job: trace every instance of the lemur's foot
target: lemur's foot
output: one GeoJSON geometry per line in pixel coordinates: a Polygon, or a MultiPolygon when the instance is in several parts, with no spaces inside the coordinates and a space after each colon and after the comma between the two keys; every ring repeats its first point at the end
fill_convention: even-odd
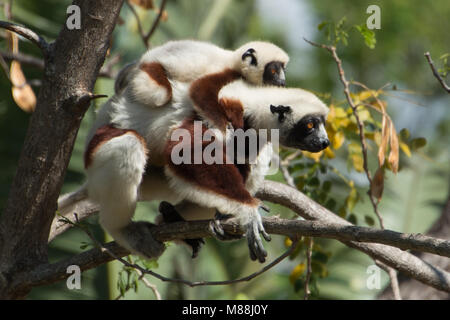
{"type": "Polygon", "coordinates": [[[229,241],[241,239],[243,237],[240,235],[232,234],[225,231],[223,228],[221,223],[226,220],[232,218],[232,215],[223,214],[216,210],[215,219],[211,221],[209,227],[211,232],[216,239],[223,241],[229,241]]]}
{"type": "Polygon", "coordinates": [[[134,253],[148,259],[159,258],[165,250],[165,245],[161,242],[154,239],[151,233],[151,230],[155,225],[151,223],[143,221],[137,222],[132,222],[127,226],[121,230],[121,234],[126,240],[128,244],[131,248],[132,253],[134,253]]]}
{"type": "MultiPolygon", "coordinates": [[[[170,223],[174,222],[185,221],[181,215],[177,211],[173,205],[166,201],[162,201],[159,206],[159,212],[161,213],[164,223],[170,223]]],[[[192,258],[196,258],[201,247],[205,242],[203,238],[197,238],[193,239],[188,239],[180,240],[192,248],[192,258]]]]}
{"type": "Polygon", "coordinates": [[[253,260],[257,260],[262,263],[265,262],[265,258],[267,257],[267,252],[264,247],[262,241],[260,234],[263,236],[266,241],[270,241],[271,239],[270,235],[266,233],[266,232],[263,226],[261,217],[257,211],[256,214],[252,216],[249,222],[246,226],[247,228],[246,235],[248,243],[250,254],[250,258],[253,260]]]}

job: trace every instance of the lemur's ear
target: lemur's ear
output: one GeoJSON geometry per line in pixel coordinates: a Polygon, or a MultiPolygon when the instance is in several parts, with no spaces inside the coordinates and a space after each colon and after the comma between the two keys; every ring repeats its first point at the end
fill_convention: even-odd
{"type": "Polygon", "coordinates": [[[242,56],[242,60],[244,60],[248,57],[251,57],[251,61],[250,64],[256,66],[257,66],[257,59],[254,54],[256,52],[255,49],[251,48],[250,47],[242,56]]]}
{"type": "Polygon", "coordinates": [[[280,105],[278,106],[270,105],[270,110],[273,114],[278,113],[278,118],[279,122],[283,122],[285,119],[285,114],[287,113],[291,113],[292,111],[291,107],[290,106],[286,106],[280,105]]]}

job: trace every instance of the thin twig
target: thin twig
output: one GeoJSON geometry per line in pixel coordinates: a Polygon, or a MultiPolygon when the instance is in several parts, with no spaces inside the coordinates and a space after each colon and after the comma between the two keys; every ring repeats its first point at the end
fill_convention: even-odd
{"type": "Polygon", "coordinates": [[[149,49],[150,45],[149,46],[149,41],[152,36],[156,30],[159,23],[163,15],[167,0],[162,0],[161,3],[158,14],[156,18],[151,27],[147,33],[144,32],[141,20],[137,12],[133,6],[129,1],[126,1],[126,3],[130,9],[135,18],[136,19],[138,28],[139,34],[146,48],[149,49]]]}
{"type": "Polygon", "coordinates": [[[450,88],[446,83],[437,70],[432,60],[429,52],[427,52],[424,54],[433,73],[433,74],[437,80],[438,80],[441,85],[447,92],[448,93],[450,93],[450,88]]]}
{"type": "Polygon", "coordinates": [[[151,289],[155,296],[157,300],[162,300],[161,295],[158,290],[156,286],[148,281],[145,277],[145,276],[141,271],[136,269],[136,273],[137,272],[139,276],[139,280],[140,280],[150,289],[151,289]]]}
{"type": "Polygon", "coordinates": [[[167,0],[162,0],[161,3],[159,10],[158,16],[156,18],[151,28],[147,34],[145,36],[143,40],[147,48],[149,48],[149,41],[156,29],[163,15],[167,0]]]}
{"type": "Polygon", "coordinates": [[[296,186],[294,180],[289,171],[289,163],[290,161],[286,159],[283,160],[282,161],[278,155],[279,159],[279,167],[284,177],[284,178],[288,185],[294,188],[296,188],[296,186]]]}
{"type": "Polygon", "coordinates": [[[378,260],[374,260],[377,265],[381,268],[387,272],[392,282],[393,281],[395,282],[391,285],[395,301],[396,300],[402,300],[400,292],[400,289],[397,276],[397,273],[395,269],[388,266],[378,260]]]}
{"type": "Polygon", "coordinates": [[[0,28],[6,29],[10,31],[18,34],[27,39],[35,44],[40,48],[43,53],[44,57],[47,57],[50,51],[50,46],[45,40],[45,39],[33,31],[29,29],[10,22],[4,21],[0,21],[0,28]]]}
{"type": "Polygon", "coordinates": [[[312,268],[311,264],[312,262],[312,258],[313,238],[309,238],[309,242],[306,254],[307,260],[307,270],[304,288],[305,293],[304,296],[304,300],[308,300],[309,296],[311,292],[310,291],[309,284],[312,272],[312,268]]]}
{"type": "Polygon", "coordinates": [[[0,56],[7,60],[14,60],[19,62],[22,64],[33,66],[40,69],[44,69],[45,65],[45,63],[43,59],[37,58],[33,56],[24,54],[19,52],[16,53],[8,52],[0,50],[0,56]]]}
{"type": "Polygon", "coordinates": [[[133,5],[127,0],[125,2],[131,11],[135,18],[137,23],[138,29],[140,36],[144,42],[145,45],[144,37],[145,39],[145,36],[142,25],[141,21],[137,12],[133,5]]]}
{"type": "MultiPolygon", "coordinates": [[[[33,66],[39,69],[44,69],[45,65],[45,60],[29,55],[21,53],[20,52],[16,53],[8,52],[0,50],[0,56],[7,60],[14,60],[26,65],[33,66]]],[[[120,61],[121,57],[120,55],[115,55],[108,60],[99,71],[99,77],[107,78],[111,78],[111,79],[115,78],[115,74],[112,70],[113,66],[117,64],[120,61]]]]}

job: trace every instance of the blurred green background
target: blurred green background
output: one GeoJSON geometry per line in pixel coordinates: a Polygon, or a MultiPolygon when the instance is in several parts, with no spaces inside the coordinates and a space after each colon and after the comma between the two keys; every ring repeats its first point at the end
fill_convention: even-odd
{"type": "MultiPolygon", "coordinates": [[[[426,137],[428,144],[410,158],[401,155],[401,172],[395,176],[388,172],[384,196],[380,208],[387,228],[405,232],[425,232],[439,215],[447,197],[450,173],[449,160],[450,125],[449,98],[433,76],[423,55],[428,50],[439,66],[439,56],[450,51],[450,2],[445,0],[423,1],[277,0],[169,0],[166,7],[168,21],[162,21],[150,42],[152,47],[173,39],[192,38],[206,40],[227,48],[236,48],[246,41],[259,39],[272,41],[286,50],[291,58],[287,71],[288,86],[304,88],[319,93],[331,93],[332,101],[344,101],[334,61],[325,51],[311,46],[304,41],[303,37],[318,42],[326,42],[325,36],[316,27],[323,21],[338,21],[345,16],[348,25],[363,24],[369,16],[365,9],[373,3],[381,7],[381,29],[376,31],[377,46],[373,49],[366,47],[362,36],[355,31],[349,30],[349,45],[339,47],[338,53],[343,61],[348,79],[361,81],[371,88],[379,88],[388,83],[395,84],[397,90],[392,90],[387,98],[388,110],[398,130],[406,127],[413,136],[426,137]]],[[[190,280],[213,280],[234,279],[258,270],[260,265],[249,260],[245,241],[222,243],[209,238],[198,258],[192,261],[189,250],[181,246],[171,245],[159,261],[155,271],[171,277],[180,277],[190,280]]],[[[305,257],[300,255],[293,260],[287,260],[250,282],[227,286],[202,287],[190,288],[149,278],[165,299],[297,299],[303,297],[303,291],[290,282],[289,277],[293,269],[305,257]]],[[[312,299],[373,299],[381,291],[366,289],[367,268],[374,263],[370,258],[335,241],[317,239],[316,243],[327,256],[324,266],[326,273],[324,277],[317,277],[312,299]]],[[[5,74],[0,74],[0,213],[4,207],[30,117],[16,106],[11,96],[11,86],[5,74]]],[[[54,285],[32,289],[29,299],[113,299],[119,296],[117,285],[121,263],[112,263],[82,274],[82,290],[68,290],[64,282],[54,285]]],[[[13,19],[44,35],[49,40],[55,39],[66,17],[66,8],[72,2],[59,0],[15,0],[13,4],[13,19]]],[[[114,32],[110,58],[120,53],[121,59],[114,70],[139,57],[146,50],[137,33],[137,24],[128,7],[124,6],[121,13],[122,24],[117,26],[114,32]]],[[[96,100],[83,121],[65,180],[63,192],[74,191],[84,180],[82,157],[85,137],[94,117],[94,111],[102,102],[96,100]]],[[[359,225],[365,225],[364,216],[372,212],[366,193],[368,186],[364,174],[347,170],[345,153],[339,153],[336,158],[327,161],[348,178],[354,180],[364,199],[353,210],[359,225]]],[[[81,251],[82,243],[89,242],[88,236],[77,230],[71,230],[51,243],[50,256],[53,262],[81,251]]],[[[157,203],[139,204],[136,218],[153,220],[156,214],[157,203]]],[[[140,284],[138,290],[128,290],[123,299],[155,299],[151,290],[140,284]]],[[[266,244],[271,259],[279,255],[286,249],[283,237],[274,237],[271,243],[266,244]]],[[[101,78],[96,83],[95,92],[111,96],[113,92],[113,80],[101,78]]],[[[137,10],[147,31],[156,16],[156,11],[137,10]]],[[[22,65],[28,80],[41,79],[42,71],[32,66],[22,65]]],[[[40,58],[40,51],[26,41],[20,41],[20,51],[40,58]]],[[[283,217],[294,217],[292,213],[279,206],[272,206],[272,214],[279,214],[283,217]]],[[[96,217],[91,217],[97,239],[107,239],[96,222],[96,217]]],[[[338,200],[343,192],[337,181],[330,191],[338,200]]],[[[376,165],[376,153],[370,153],[370,163],[376,165]]],[[[6,50],[5,39],[0,37],[0,50],[6,50]]],[[[269,178],[279,180],[283,179],[280,174],[269,178]]],[[[387,281],[387,276],[383,274],[383,287],[387,281]]],[[[126,281],[126,272],[119,275],[126,281]]],[[[34,87],[36,94],[40,88],[34,87]]]]}

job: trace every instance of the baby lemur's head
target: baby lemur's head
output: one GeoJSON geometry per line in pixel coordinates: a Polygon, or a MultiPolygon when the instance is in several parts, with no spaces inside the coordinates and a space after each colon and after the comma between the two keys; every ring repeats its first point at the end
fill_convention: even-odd
{"type": "Polygon", "coordinates": [[[239,70],[245,79],[249,82],[256,85],[268,85],[285,86],[285,69],[288,62],[289,58],[285,51],[270,42],[255,41],[247,43],[234,51],[236,64],[236,70],[239,70]]]}

